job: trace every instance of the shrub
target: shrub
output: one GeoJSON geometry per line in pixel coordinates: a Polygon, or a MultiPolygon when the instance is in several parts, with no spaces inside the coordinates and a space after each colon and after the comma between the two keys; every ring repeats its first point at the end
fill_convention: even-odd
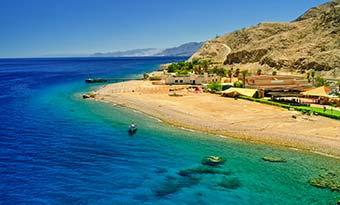
{"type": "Polygon", "coordinates": [[[149,74],[148,73],[144,73],[143,75],[143,79],[148,79],[149,78],[149,74]]]}
{"type": "Polygon", "coordinates": [[[261,75],[262,73],[262,69],[258,69],[257,71],[257,75],[261,75]]]}
{"type": "Polygon", "coordinates": [[[221,91],[222,89],[222,85],[221,84],[217,82],[213,82],[213,83],[208,84],[208,88],[213,91],[221,91]]]}
{"type": "Polygon", "coordinates": [[[226,74],[226,69],[222,68],[221,66],[221,68],[215,67],[208,72],[214,74],[215,74],[219,76],[225,76],[226,74]]]}
{"type": "Polygon", "coordinates": [[[168,68],[168,72],[177,72],[175,71],[179,70],[180,67],[179,66],[177,63],[173,63],[169,65],[168,68]]]}
{"type": "Polygon", "coordinates": [[[152,81],[161,80],[161,77],[159,76],[152,76],[148,78],[152,81]]]}
{"type": "MultiPolygon", "coordinates": [[[[207,60],[205,60],[193,59],[192,62],[188,62],[184,61],[170,64],[167,69],[168,71],[168,72],[172,73],[176,72],[177,73],[181,73],[180,71],[183,71],[185,73],[187,72],[191,72],[195,70],[196,73],[200,73],[201,69],[202,68],[206,73],[208,70],[209,66],[211,63],[211,61],[207,60]],[[182,70],[187,70],[185,71],[182,70]]],[[[218,72],[222,74],[222,72],[219,68],[218,72]]]]}
{"type": "Polygon", "coordinates": [[[185,69],[183,70],[178,70],[176,71],[176,75],[181,76],[188,75],[189,71],[190,70],[185,69]]]}
{"type": "Polygon", "coordinates": [[[323,78],[318,76],[318,77],[315,78],[315,84],[317,87],[324,86],[329,86],[329,83],[323,78]]]}
{"type": "Polygon", "coordinates": [[[241,69],[237,68],[234,73],[234,77],[239,77],[240,71],[240,70],[241,69]]]}
{"type": "Polygon", "coordinates": [[[243,83],[240,81],[238,81],[234,83],[233,86],[239,88],[243,88],[243,83]]]}

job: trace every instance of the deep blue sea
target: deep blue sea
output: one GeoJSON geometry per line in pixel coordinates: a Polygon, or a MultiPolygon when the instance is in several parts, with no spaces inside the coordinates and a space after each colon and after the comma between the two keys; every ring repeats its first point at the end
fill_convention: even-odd
{"type": "Polygon", "coordinates": [[[135,204],[253,204],[335,204],[340,198],[339,192],[312,187],[308,183],[309,179],[327,171],[332,171],[340,176],[340,160],[301,151],[256,144],[251,144],[233,139],[223,139],[218,136],[183,130],[163,124],[157,120],[126,108],[112,106],[107,104],[81,99],[81,93],[95,89],[101,85],[85,84],[84,79],[90,77],[135,77],[155,69],[162,63],[184,60],[184,58],[165,58],[76,58],[34,59],[0,59],[0,204],[8,205],[15,204],[90,204],[135,204]],[[201,158],[211,155],[221,155],[227,160],[225,164],[217,168],[201,167],[201,158]],[[288,163],[274,163],[264,162],[261,158],[267,155],[284,157],[288,163]],[[140,126],[137,134],[132,137],[128,135],[127,128],[132,119],[140,126]]]}

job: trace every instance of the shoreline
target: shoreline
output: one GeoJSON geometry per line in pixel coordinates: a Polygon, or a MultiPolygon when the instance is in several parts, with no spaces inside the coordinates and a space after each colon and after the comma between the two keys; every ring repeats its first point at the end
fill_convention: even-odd
{"type": "Polygon", "coordinates": [[[229,139],[238,140],[244,143],[253,144],[257,144],[274,146],[278,148],[282,148],[303,152],[307,152],[307,153],[320,155],[322,156],[340,160],[340,156],[329,154],[322,152],[310,150],[308,149],[291,146],[280,145],[272,143],[264,142],[253,140],[246,139],[230,135],[225,135],[217,134],[209,132],[196,129],[193,129],[170,123],[169,123],[158,118],[148,114],[142,111],[134,109],[134,108],[123,105],[113,103],[106,101],[99,100],[95,100],[95,101],[108,104],[111,106],[119,107],[128,109],[134,112],[136,112],[159,122],[168,126],[190,132],[209,135],[213,135],[216,137],[224,139],[229,139]]]}
{"type": "Polygon", "coordinates": [[[306,151],[338,159],[340,158],[340,138],[339,134],[340,122],[335,120],[325,118],[318,116],[309,117],[309,118],[299,115],[299,120],[292,119],[291,115],[297,113],[268,105],[245,101],[240,99],[236,101],[229,98],[223,98],[213,94],[199,93],[201,94],[184,93],[184,97],[171,97],[167,95],[168,87],[164,85],[153,85],[147,81],[129,81],[121,83],[109,84],[95,91],[95,100],[132,109],[156,119],[161,122],[178,128],[195,132],[200,132],[219,136],[225,138],[232,138],[241,140],[247,143],[251,143],[264,144],[306,151]],[[243,106],[248,109],[232,110],[243,106]],[[217,104],[212,106],[210,105],[206,106],[206,102],[217,104]],[[195,102],[197,107],[189,102],[195,102]],[[216,120],[216,124],[211,122],[216,120]],[[275,116],[267,116],[271,114],[275,116]],[[232,116],[226,118],[227,115],[232,116]]]}

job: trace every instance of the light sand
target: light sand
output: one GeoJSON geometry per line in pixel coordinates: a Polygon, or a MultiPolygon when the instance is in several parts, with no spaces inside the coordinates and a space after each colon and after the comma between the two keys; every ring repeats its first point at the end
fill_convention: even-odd
{"type": "Polygon", "coordinates": [[[340,121],[330,119],[318,116],[305,116],[298,112],[290,111],[277,107],[248,101],[239,99],[225,98],[218,95],[206,93],[196,93],[185,90],[176,92],[185,94],[181,97],[168,96],[169,86],[163,85],[154,85],[149,81],[130,81],[121,83],[111,84],[96,91],[96,100],[104,101],[135,109],[174,125],[206,132],[243,139],[247,141],[292,147],[340,157],[340,121]],[[297,119],[292,118],[292,115],[297,116],[297,119]]]}

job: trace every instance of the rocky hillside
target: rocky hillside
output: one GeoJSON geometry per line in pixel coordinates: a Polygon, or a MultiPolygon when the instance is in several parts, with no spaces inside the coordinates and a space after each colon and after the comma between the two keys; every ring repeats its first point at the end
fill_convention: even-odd
{"type": "Polygon", "coordinates": [[[214,63],[223,63],[229,65],[242,64],[242,65],[258,63],[264,66],[280,69],[288,69],[303,72],[310,69],[318,71],[327,71],[338,72],[340,69],[340,0],[335,0],[310,9],[305,13],[292,22],[282,23],[261,23],[252,27],[239,30],[216,38],[205,43],[190,59],[199,58],[211,59],[214,63]]]}

